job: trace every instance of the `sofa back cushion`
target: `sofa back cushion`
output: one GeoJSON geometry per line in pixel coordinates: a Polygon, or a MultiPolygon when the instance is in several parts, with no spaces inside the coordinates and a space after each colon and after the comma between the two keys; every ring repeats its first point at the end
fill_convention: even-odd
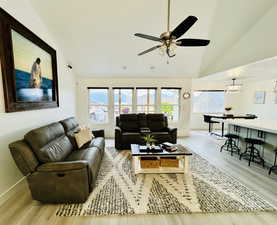
{"type": "Polygon", "coordinates": [[[130,131],[128,132],[137,131],[139,130],[139,125],[138,118],[137,114],[121,114],[120,116],[120,120],[119,124],[120,128],[124,131],[130,131]]]}
{"type": "Polygon", "coordinates": [[[72,152],[73,148],[67,136],[64,135],[52,141],[43,147],[36,151],[37,154],[40,161],[44,163],[49,162],[55,162],[62,161],[72,152]]]}
{"type": "Polygon", "coordinates": [[[138,114],[139,126],[141,128],[147,128],[148,127],[147,122],[147,118],[145,113],[140,113],[138,114]]]}
{"type": "Polygon", "coordinates": [[[62,125],[66,133],[70,131],[75,130],[78,126],[79,128],[79,125],[77,121],[74,117],[69,117],[71,118],[68,118],[64,120],[60,121],[60,122],[62,125]]]}
{"type": "Polygon", "coordinates": [[[42,162],[51,162],[60,161],[64,159],[69,155],[73,148],[69,140],[65,135],[64,129],[61,123],[53,123],[46,126],[32,130],[25,135],[24,138],[31,147],[33,151],[41,163],[42,162]]]}
{"type": "Polygon", "coordinates": [[[147,120],[148,128],[152,131],[164,131],[167,129],[167,125],[166,116],[165,118],[164,114],[147,114],[147,120]]]}

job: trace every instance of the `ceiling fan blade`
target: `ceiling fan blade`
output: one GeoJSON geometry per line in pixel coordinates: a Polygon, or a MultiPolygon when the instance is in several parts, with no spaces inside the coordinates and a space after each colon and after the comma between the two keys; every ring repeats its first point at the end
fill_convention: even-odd
{"type": "Polygon", "coordinates": [[[159,46],[155,46],[138,54],[138,56],[140,56],[155,50],[161,47],[161,45],[157,45],[159,46]]]}
{"type": "Polygon", "coordinates": [[[171,36],[172,38],[173,36],[177,39],[187,32],[194,24],[198,19],[198,18],[194,16],[190,16],[188,17],[172,31],[171,36]]]}
{"type": "Polygon", "coordinates": [[[156,41],[160,42],[161,40],[161,38],[159,38],[152,36],[139,33],[136,33],[135,36],[146,39],[154,41],[156,41]]]}
{"type": "Polygon", "coordinates": [[[177,40],[176,44],[179,46],[183,46],[184,47],[188,46],[189,48],[189,46],[193,47],[202,46],[207,46],[210,42],[210,40],[198,39],[179,39],[181,40],[177,40]]]}

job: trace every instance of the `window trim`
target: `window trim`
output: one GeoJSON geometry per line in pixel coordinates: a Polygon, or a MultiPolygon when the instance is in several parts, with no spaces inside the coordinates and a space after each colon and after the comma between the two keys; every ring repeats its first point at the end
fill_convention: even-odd
{"type": "MultiPolygon", "coordinates": [[[[220,114],[224,113],[224,108],[222,112],[195,112],[194,109],[194,104],[193,100],[192,101],[192,108],[191,113],[194,114],[202,114],[200,115],[205,114],[220,114]]],[[[192,99],[193,99],[194,95],[193,97],[194,92],[223,92],[221,93],[225,94],[225,90],[221,89],[209,90],[204,89],[206,90],[193,90],[192,93],[192,99]]],[[[225,103],[225,95],[224,97],[224,105],[225,103]]]]}
{"type": "Polygon", "coordinates": [[[92,124],[99,125],[104,125],[109,124],[110,119],[109,116],[110,97],[109,93],[110,89],[109,87],[87,87],[88,93],[88,104],[89,102],[88,109],[88,114],[89,120],[92,124]],[[92,121],[90,117],[90,106],[102,106],[107,107],[107,114],[108,112],[107,120],[108,121],[100,123],[94,122],[92,121]],[[92,90],[93,89],[97,90],[102,89],[106,89],[107,91],[107,100],[108,100],[107,104],[90,104],[90,90],[92,90]]]}
{"type": "Polygon", "coordinates": [[[157,88],[152,88],[150,87],[146,88],[138,87],[140,88],[136,88],[136,103],[135,101],[136,105],[136,111],[138,114],[138,107],[145,107],[146,105],[147,109],[147,112],[144,112],[148,114],[149,112],[149,108],[150,106],[154,106],[154,112],[157,112],[157,88]],[[147,104],[138,104],[138,99],[137,90],[145,90],[143,89],[147,90],[147,104]],[[150,90],[154,90],[155,92],[155,96],[154,103],[152,104],[150,104],[150,90]]]}
{"type": "MultiPolygon", "coordinates": [[[[162,106],[162,90],[166,89],[169,90],[178,90],[178,104],[169,104],[174,107],[174,106],[178,106],[178,116],[177,120],[168,120],[169,123],[178,123],[180,121],[181,115],[181,96],[182,88],[178,87],[163,87],[161,88],[160,97],[160,106],[162,106]]],[[[160,111],[162,112],[161,109],[160,111]]]]}
{"type": "Polygon", "coordinates": [[[131,110],[133,114],[134,110],[134,100],[133,102],[134,94],[134,89],[136,88],[130,87],[115,87],[111,88],[113,89],[113,115],[114,113],[113,117],[116,118],[117,116],[115,114],[115,110],[114,110],[116,106],[118,106],[119,110],[119,114],[121,112],[121,108],[122,106],[129,107],[131,106],[131,110]],[[126,105],[122,105],[121,102],[121,90],[123,89],[132,90],[132,97],[131,95],[132,102],[130,106],[130,104],[126,105]],[[118,95],[119,93],[118,105],[115,104],[114,98],[115,98],[114,92],[117,88],[119,91],[118,95]]]}

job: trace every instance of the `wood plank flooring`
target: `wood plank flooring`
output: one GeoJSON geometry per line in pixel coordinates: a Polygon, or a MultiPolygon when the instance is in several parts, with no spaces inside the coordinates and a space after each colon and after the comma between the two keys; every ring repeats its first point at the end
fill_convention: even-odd
{"type": "MultiPolygon", "coordinates": [[[[198,225],[277,225],[277,212],[235,213],[196,214],[186,215],[149,215],[127,216],[84,217],[56,217],[55,214],[57,207],[56,205],[45,205],[32,200],[29,192],[23,189],[7,201],[0,207],[0,225],[91,225],[152,225],[156,224],[163,225],[179,225],[183,224],[198,225]]],[[[258,193],[269,202],[277,207],[277,175],[267,176],[268,171],[259,166],[254,165],[249,168],[245,161],[241,161],[235,156],[232,157],[226,152],[219,153],[219,148],[221,141],[214,137],[209,136],[206,132],[192,132],[190,137],[178,140],[179,143],[189,145],[194,151],[225,172],[239,180],[250,189],[258,193]]],[[[113,140],[107,140],[107,146],[113,146],[113,140]]]]}

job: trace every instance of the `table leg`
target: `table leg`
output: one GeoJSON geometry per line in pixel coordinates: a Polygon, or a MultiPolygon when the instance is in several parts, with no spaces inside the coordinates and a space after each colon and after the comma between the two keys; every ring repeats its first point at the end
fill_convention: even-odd
{"type": "Polygon", "coordinates": [[[224,137],[224,122],[222,122],[222,129],[221,136],[224,137]]]}
{"type": "Polygon", "coordinates": [[[188,156],[184,156],[184,172],[186,175],[189,171],[189,157],[188,156]]]}
{"type": "Polygon", "coordinates": [[[139,157],[133,156],[135,157],[131,157],[133,158],[132,162],[133,160],[132,164],[133,162],[133,167],[135,175],[136,174],[138,174],[138,167],[139,161],[139,157]]]}

